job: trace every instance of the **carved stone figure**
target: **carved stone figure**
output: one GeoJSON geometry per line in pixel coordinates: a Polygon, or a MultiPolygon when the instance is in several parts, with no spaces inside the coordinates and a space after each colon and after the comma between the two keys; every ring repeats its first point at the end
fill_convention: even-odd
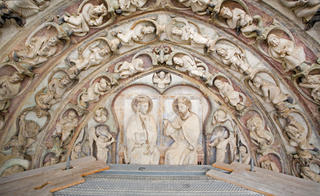
{"type": "Polygon", "coordinates": [[[0,76],[0,111],[6,111],[10,105],[10,100],[16,96],[19,92],[20,91],[21,83],[24,78],[24,76],[17,72],[15,72],[10,76],[6,75],[0,76]]]}
{"type": "Polygon", "coordinates": [[[14,60],[19,61],[23,63],[28,64],[28,68],[32,68],[42,63],[47,61],[49,57],[55,55],[58,49],[58,44],[61,42],[58,36],[54,36],[50,37],[46,36],[42,36],[38,37],[32,37],[30,43],[27,44],[24,49],[18,51],[14,51],[13,56],[14,56],[14,60]]]}
{"type": "Polygon", "coordinates": [[[267,159],[261,162],[260,163],[261,168],[267,169],[272,171],[277,172],[278,172],[279,174],[280,170],[276,164],[276,163],[271,160],[267,159]]]}
{"type": "Polygon", "coordinates": [[[164,119],[164,129],[165,135],[170,136],[174,141],[172,145],[168,148],[165,154],[165,164],[174,165],[178,165],[197,164],[197,151],[198,141],[201,133],[199,117],[191,111],[191,101],[186,97],[179,97],[174,100],[173,109],[177,116],[172,122],[164,119]]]}
{"type": "Polygon", "coordinates": [[[258,89],[262,94],[263,99],[272,103],[278,110],[282,111],[286,109],[285,102],[289,102],[288,103],[292,102],[292,98],[288,95],[283,93],[281,89],[278,86],[271,82],[259,76],[255,76],[253,79],[253,83],[254,87],[258,89]]]}
{"type": "Polygon", "coordinates": [[[70,88],[74,81],[67,75],[63,75],[62,77],[56,77],[51,80],[48,84],[48,88],[47,90],[54,96],[53,99],[56,99],[54,100],[59,101],[67,90],[70,88]]]}
{"type": "Polygon", "coordinates": [[[313,149],[313,145],[312,147],[308,142],[307,137],[308,132],[305,129],[302,124],[297,121],[293,116],[289,115],[288,115],[286,119],[287,123],[285,127],[285,132],[289,138],[289,142],[291,146],[297,147],[298,146],[302,149],[313,149]]]}
{"type": "Polygon", "coordinates": [[[224,163],[225,162],[225,158],[227,150],[227,147],[230,142],[230,133],[223,127],[218,127],[221,128],[216,131],[214,141],[208,145],[216,148],[216,162],[220,162],[224,163]]]}
{"type": "Polygon", "coordinates": [[[117,32],[116,35],[116,37],[120,39],[123,42],[121,43],[129,44],[130,41],[135,41],[135,42],[143,40],[143,38],[147,35],[155,33],[156,28],[154,26],[150,25],[139,25],[133,29],[131,29],[125,34],[121,32],[117,32]]]}
{"type": "Polygon", "coordinates": [[[183,4],[183,5],[187,7],[191,7],[192,11],[195,12],[202,12],[206,11],[206,10],[208,6],[208,4],[213,0],[179,0],[179,2],[183,4]]]}
{"type": "Polygon", "coordinates": [[[312,89],[311,91],[311,95],[314,100],[320,102],[320,74],[316,75],[306,75],[306,77],[302,79],[301,83],[299,83],[299,86],[306,88],[312,89]]]}
{"type": "Polygon", "coordinates": [[[320,2],[317,0],[295,0],[291,1],[287,0],[280,0],[281,3],[285,6],[293,10],[294,14],[298,17],[303,19],[303,22],[307,24],[306,29],[307,30],[313,27],[315,23],[320,21],[319,16],[320,2]],[[316,21],[316,17],[314,16],[318,16],[316,21]]]}
{"type": "Polygon", "coordinates": [[[206,69],[207,69],[206,65],[197,59],[193,60],[190,56],[186,55],[182,55],[184,56],[177,56],[173,57],[173,62],[176,66],[176,70],[177,69],[183,72],[189,72],[187,73],[191,76],[196,76],[201,78],[205,80],[207,84],[212,85],[213,75],[209,73],[206,69]],[[197,60],[198,62],[195,61],[197,60]]]}
{"type": "Polygon", "coordinates": [[[128,61],[122,62],[116,65],[115,70],[116,73],[119,73],[121,78],[128,78],[128,77],[140,72],[143,72],[145,70],[143,66],[144,64],[143,60],[138,58],[134,59],[133,59],[131,63],[127,62],[128,61]]]}
{"type": "Polygon", "coordinates": [[[107,109],[103,107],[99,107],[101,108],[98,108],[95,112],[94,120],[99,123],[103,123],[107,121],[108,115],[107,109]]]}
{"type": "Polygon", "coordinates": [[[197,31],[195,27],[191,26],[189,22],[185,20],[177,19],[176,20],[176,21],[185,23],[184,24],[183,27],[179,27],[175,26],[172,28],[172,34],[180,37],[181,40],[186,41],[190,41],[196,44],[204,46],[210,49],[213,45],[213,40],[211,40],[208,38],[202,35],[197,31]]]}
{"type": "Polygon", "coordinates": [[[46,166],[44,167],[54,165],[58,163],[59,163],[59,158],[55,156],[51,156],[47,162],[45,162],[43,166],[46,166]]]}
{"type": "Polygon", "coordinates": [[[65,116],[61,117],[60,121],[57,124],[55,132],[52,135],[60,137],[61,146],[64,146],[69,143],[70,137],[75,129],[78,125],[79,119],[77,114],[76,111],[72,110],[69,110],[67,114],[65,116]]]}
{"type": "Polygon", "coordinates": [[[93,145],[94,141],[97,149],[97,155],[96,153],[97,160],[101,160],[102,161],[107,162],[108,158],[108,153],[109,151],[108,146],[110,146],[115,140],[111,134],[109,132],[107,126],[99,126],[96,128],[93,127],[93,128],[89,130],[89,140],[90,146],[93,150],[93,145]]]}
{"type": "Polygon", "coordinates": [[[150,164],[155,165],[159,164],[160,156],[160,152],[156,144],[157,140],[157,127],[155,122],[153,118],[150,114],[152,107],[152,100],[147,96],[141,95],[134,98],[131,103],[133,111],[136,113],[129,118],[126,131],[127,154],[127,159],[126,161],[130,164],[150,164]]]}
{"type": "Polygon", "coordinates": [[[236,155],[236,160],[244,164],[249,164],[250,162],[250,155],[246,146],[242,145],[239,148],[239,154],[236,155]]]}
{"type": "Polygon", "coordinates": [[[220,56],[223,63],[224,64],[228,66],[229,66],[236,71],[240,70],[240,72],[246,74],[246,75],[250,75],[253,71],[253,70],[250,66],[246,61],[246,56],[238,49],[234,47],[229,47],[225,45],[221,45],[217,47],[216,51],[219,56],[220,56]]]}
{"type": "Polygon", "coordinates": [[[119,5],[121,10],[123,11],[134,12],[140,8],[141,8],[149,1],[147,0],[119,0],[119,5]]]}
{"type": "Polygon", "coordinates": [[[32,156],[33,152],[31,149],[33,144],[37,141],[37,137],[40,131],[40,127],[38,123],[33,120],[26,120],[26,115],[30,112],[26,111],[22,113],[19,119],[19,128],[18,139],[18,143],[23,153],[26,153],[32,156]]]}
{"type": "Polygon", "coordinates": [[[158,88],[163,89],[171,83],[171,74],[169,73],[163,72],[165,71],[160,71],[159,73],[155,73],[153,76],[153,82],[158,88]]]}
{"type": "Polygon", "coordinates": [[[262,150],[266,148],[273,143],[274,139],[274,137],[272,133],[268,130],[264,128],[263,122],[261,118],[257,116],[252,116],[247,122],[247,128],[249,129],[250,133],[250,137],[253,143],[254,143],[259,146],[260,149],[262,150]]]}
{"type": "Polygon", "coordinates": [[[320,183],[320,177],[319,173],[317,173],[311,169],[311,168],[307,166],[303,166],[302,168],[301,166],[301,173],[300,173],[303,178],[307,179],[320,183]]]}
{"type": "Polygon", "coordinates": [[[245,27],[253,23],[253,18],[249,15],[243,10],[238,8],[231,9],[227,7],[222,7],[219,13],[219,15],[223,18],[225,18],[228,26],[232,29],[236,29],[237,32],[240,32],[241,28],[245,27]]]}
{"type": "Polygon", "coordinates": [[[85,106],[86,104],[87,103],[92,101],[95,102],[99,100],[100,96],[105,94],[107,91],[111,89],[111,85],[109,81],[102,77],[99,81],[94,82],[89,88],[85,89],[85,92],[81,95],[80,100],[80,104],[85,106]]]}
{"type": "Polygon", "coordinates": [[[9,9],[14,11],[23,17],[25,17],[25,18],[33,15],[39,12],[48,6],[50,2],[50,0],[5,0],[6,3],[9,9]]]}
{"type": "Polygon", "coordinates": [[[239,111],[245,108],[244,100],[241,100],[245,97],[239,92],[234,90],[233,86],[226,82],[221,79],[217,78],[219,79],[215,79],[214,84],[218,89],[221,96],[223,97],[226,102],[235,107],[239,111]]]}
{"type": "Polygon", "coordinates": [[[72,60],[70,60],[70,63],[75,65],[74,66],[78,69],[76,70],[81,71],[85,69],[88,69],[93,66],[99,65],[107,56],[110,52],[108,47],[106,46],[102,47],[100,46],[101,42],[98,41],[88,47],[88,53],[82,53],[79,58],[72,60]]]}
{"type": "Polygon", "coordinates": [[[303,47],[297,47],[294,43],[293,41],[284,38],[280,38],[280,37],[276,35],[271,33],[270,35],[269,33],[267,40],[269,48],[269,52],[272,57],[274,58],[282,61],[286,68],[286,70],[293,70],[300,66],[301,64],[305,62],[306,58],[306,56],[303,47]]]}
{"type": "Polygon", "coordinates": [[[21,28],[26,23],[24,18],[23,18],[17,13],[13,10],[9,9],[6,4],[7,3],[2,0],[0,2],[0,28],[1,28],[5,25],[7,20],[14,19],[17,25],[19,25],[21,28]]]}
{"type": "Polygon", "coordinates": [[[89,31],[89,27],[92,26],[99,26],[103,24],[103,20],[104,18],[107,14],[107,10],[104,4],[96,5],[90,4],[92,3],[88,3],[83,6],[81,13],[74,15],[67,14],[63,16],[63,20],[68,26],[71,30],[72,33],[77,36],[82,36],[86,35],[89,31]]]}

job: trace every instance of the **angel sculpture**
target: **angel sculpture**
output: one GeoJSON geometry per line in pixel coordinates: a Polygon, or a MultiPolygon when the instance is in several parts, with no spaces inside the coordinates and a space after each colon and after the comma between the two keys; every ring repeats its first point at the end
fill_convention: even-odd
{"type": "Polygon", "coordinates": [[[164,89],[165,87],[171,83],[171,75],[170,73],[166,73],[163,71],[158,72],[160,73],[155,73],[153,76],[153,83],[158,86],[158,88],[164,89]]]}

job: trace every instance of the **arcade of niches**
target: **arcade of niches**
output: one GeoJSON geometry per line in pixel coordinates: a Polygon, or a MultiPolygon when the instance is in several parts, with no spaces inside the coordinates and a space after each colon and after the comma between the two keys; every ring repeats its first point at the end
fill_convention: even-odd
{"type": "Polygon", "coordinates": [[[66,2],[61,0],[33,0],[11,1],[2,0],[0,14],[1,33],[0,76],[0,158],[0,175],[4,176],[23,171],[55,164],[91,155],[108,163],[125,164],[169,164],[173,165],[225,163],[240,162],[248,165],[251,159],[255,166],[320,182],[320,54],[320,44],[319,1],[279,0],[271,2],[254,0],[75,0],[66,2]]]}

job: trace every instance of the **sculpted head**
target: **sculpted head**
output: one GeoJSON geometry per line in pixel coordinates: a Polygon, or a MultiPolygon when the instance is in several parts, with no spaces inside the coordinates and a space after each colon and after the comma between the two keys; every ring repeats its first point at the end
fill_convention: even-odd
{"type": "Polygon", "coordinates": [[[22,81],[24,77],[23,75],[17,72],[14,72],[10,77],[10,82],[13,83],[17,83],[22,81]]]}
{"type": "Polygon", "coordinates": [[[227,118],[227,114],[224,110],[220,109],[218,110],[214,113],[214,114],[212,122],[214,124],[220,122],[224,122],[227,118]]]}
{"type": "Polygon", "coordinates": [[[54,36],[50,38],[47,43],[49,47],[50,46],[56,46],[58,43],[59,39],[55,36],[54,36]]]}
{"type": "Polygon", "coordinates": [[[224,18],[230,19],[230,17],[231,19],[233,15],[231,9],[227,7],[222,7],[219,14],[221,16],[224,18]]]}
{"type": "Polygon", "coordinates": [[[67,115],[67,118],[71,120],[75,119],[76,117],[77,119],[77,114],[74,110],[70,110],[67,115]]]}
{"type": "Polygon", "coordinates": [[[166,75],[167,74],[163,71],[162,70],[159,74],[158,72],[158,75],[160,79],[164,79],[166,75]]]}
{"type": "Polygon", "coordinates": [[[274,47],[278,46],[280,42],[280,38],[276,35],[274,34],[270,34],[267,39],[268,45],[274,47]]]}
{"type": "Polygon", "coordinates": [[[152,107],[152,99],[147,96],[142,95],[135,97],[132,102],[132,108],[135,113],[138,113],[146,115],[147,114],[151,111],[152,107]]]}
{"type": "Polygon", "coordinates": [[[242,145],[242,146],[239,147],[240,154],[244,155],[245,154],[247,153],[247,148],[246,147],[242,145]]]}
{"type": "Polygon", "coordinates": [[[248,120],[247,123],[247,128],[251,131],[253,131],[263,129],[263,122],[261,118],[257,116],[254,116],[248,120]]]}
{"type": "Polygon", "coordinates": [[[253,81],[252,79],[253,84],[256,88],[260,88],[262,86],[263,82],[261,77],[257,76],[255,77],[254,77],[253,81]]]}
{"type": "Polygon", "coordinates": [[[189,112],[190,112],[191,107],[191,103],[190,99],[186,98],[188,97],[181,96],[183,97],[179,97],[174,100],[173,104],[173,108],[176,113],[181,117],[183,117],[189,112]]]}

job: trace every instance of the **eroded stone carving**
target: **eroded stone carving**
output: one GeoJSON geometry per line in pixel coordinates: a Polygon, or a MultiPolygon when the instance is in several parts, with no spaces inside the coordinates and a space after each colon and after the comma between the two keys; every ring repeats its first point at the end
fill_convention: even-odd
{"type": "Polygon", "coordinates": [[[258,94],[266,101],[271,102],[276,109],[281,113],[286,111],[289,109],[287,105],[288,103],[292,103],[293,101],[291,97],[287,94],[284,94],[280,88],[277,84],[269,81],[270,80],[265,79],[258,75],[256,75],[252,80],[253,86],[257,91],[258,94]]]}
{"type": "Polygon", "coordinates": [[[269,54],[274,58],[281,61],[286,69],[288,71],[297,69],[297,66],[300,70],[302,68],[298,66],[301,66],[305,61],[306,59],[305,53],[303,47],[300,47],[296,46],[294,42],[290,40],[283,38],[281,38],[277,35],[272,33],[268,35],[267,40],[269,48],[269,54]]]}
{"type": "Polygon", "coordinates": [[[20,91],[21,83],[24,78],[24,75],[23,75],[18,72],[13,72],[11,76],[6,75],[0,76],[0,111],[5,111],[9,108],[12,97],[13,99],[20,91]]]}
{"type": "Polygon", "coordinates": [[[105,94],[106,92],[110,90],[112,85],[108,79],[104,77],[101,77],[101,78],[94,82],[89,88],[85,89],[82,95],[80,95],[80,105],[84,106],[86,107],[88,102],[92,102],[91,101],[95,102],[99,100],[100,96],[105,94]]]}
{"type": "Polygon", "coordinates": [[[196,28],[197,26],[192,25],[186,20],[182,18],[176,18],[172,20],[174,21],[172,22],[179,23],[177,24],[181,23],[184,25],[181,27],[176,26],[178,25],[173,26],[173,27],[171,30],[172,35],[178,36],[182,41],[187,41],[204,47],[208,50],[212,50],[212,48],[214,44],[214,40],[208,38],[200,33],[198,28],[196,28]]]}
{"type": "Polygon", "coordinates": [[[246,57],[244,53],[241,49],[234,47],[236,46],[230,46],[221,44],[216,46],[216,53],[218,54],[223,64],[224,64],[231,67],[230,68],[236,71],[239,71],[244,74],[249,75],[253,73],[253,69],[251,67],[248,63],[246,59],[246,57]]]}
{"type": "Polygon", "coordinates": [[[102,161],[107,162],[108,158],[108,153],[109,151],[108,146],[110,146],[115,140],[111,134],[109,132],[108,127],[104,125],[99,125],[101,126],[93,127],[89,130],[89,142],[91,149],[94,149],[93,144],[94,146],[94,141],[96,146],[97,151],[96,155],[97,159],[102,161]]]}
{"type": "Polygon", "coordinates": [[[225,101],[235,108],[240,111],[244,109],[245,107],[245,102],[246,98],[245,97],[241,92],[235,91],[231,83],[228,82],[230,81],[226,81],[221,78],[216,78],[214,81],[214,87],[215,85],[218,89],[220,94],[225,101]]]}
{"type": "Polygon", "coordinates": [[[7,20],[14,19],[17,25],[19,25],[21,28],[26,23],[24,18],[21,17],[18,13],[13,10],[9,8],[5,1],[1,0],[0,3],[0,28],[4,26],[5,25],[7,20]]]}
{"type": "Polygon", "coordinates": [[[286,124],[285,129],[284,127],[285,132],[289,138],[289,143],[291,146],[298,147],[298,145],[300,149],[311,149],[315,148],[313,146],[309,144],[308,137],[308,130],[306,130],[302,124],[296,120],[294,116],[290,115],[286,115],[288,116],[284,116],[286,120],[286,124]]]}
{"type": "Polygon", "coordinates": [[[195,77],[193,76],[199,77],[204,80],[205,80],[208,85],[212,85],[213,77],[214,76],[210,73],[209,73],[207,65],[198,59],[196,58],[194,58],[188,55],[175,55],[172,60],[174,65],[176,69],[183,72],[187,72],[190,76],[195,77]]]}
{"type": "Polygon", "coordinates": [[[33,15],[41,11],[47,7],[49,6],[50,0],[4,0],[4,1],[9,9],[14,11],[20,15],[25,18],[33,15]]]}
{"type": "Polygon", "coordinates": [[[118,63],[115,67],[114,72],[119,73],[121,78],[127,78],[137,73],[142,72],[145,70],[144,65],[143,59],[137,58],[135,59],[134,59],[130,62],[126,61],[118,63]]]}
{"type": "Polygon", "coordinates": [[[142,41],[145,36],[156,33],[156,28],[154,25],[148,24],[138,24],[134,29],[130,29],[127,33],[122,33],[121,31],[117,32],[115,32],[115,36],[119,39],[120,39],[122,43],[127,44],[128,44],[131,42],[137,42],[142,41]]]}
{"type": "Polygon", "coordinates": [[[247,146],[243,145],[242,144],[239,148],[239,152],[235,157],[236,160],[241,163],[245,164],[249,164],[250,162],[251,157],[250,156],[249,151],[247,146]]]}
{"type": "Polygon", "coordinates": [[[108,113],[106,108],[102,107],[101,107],[99,108],[95,111],[95,113],[94,120],[99,123],[103,123],[107,121],[108,117],[108,113]]]}
{"type": "Polygon", "coordinates": [[[119,0],[119,5],[121,10],[127,12],[134,12],[142,8],[148,1],[149,0],[119,0]]]}
{"type": "Polygon", "coordinates": [[[266,169],[276,172],[278,172],[279,174],[280,170],[276,164],[276,163],[269,159],[266,159],[260,162],[260,167],[266,169]]]}
{"type": "Polygon", "coordinates": [[[261,153],[272,144],[273,144],[274,140],[274,136],[273,135],[269,130],[264,127],[265,126],[262,119],[259,116],[255,115],[254,116],[250,118],[247,122],[247,128],[249,129],[250,133],[251,141],[258,146],[259,146],[259,150],[261,153]]]}
{"type": "Polygon", "coordinates": [[[70,30],[68,31],[73,34],[77,36],[82,36],[86,35],[89,31],[91,26],[92,27],[96,27],[102,25],[104,21],[103,21],[105,16],[107,15],[107,9],[104,4],[94,5],[90,3],[86,3],[82,8],[80,12],[76,15],[71,15],[67,12],[61,19],[70,30]]]}
{"type": "Polygon", "coordinates": [[[216,148],[216,162],[220,162],[224,163],[226,158],[227,146],[230,145],[231,155],[234,155],[236,146],[235,143],[236,143],[236,139],[234,136],[234,134],[229,131],[224,127],[218,127],[214,132],[214,137],[215,135],[213,142],[208,145],[216,148]]]}
{"type": "Polygon", "coordinates": [[[171,74],[169,73],[163,72],[165,71],[161,71],[157,73],[154,73],[153,78],[152,77],[153,82],[158,88],[163,89],[167,87],[169,85],[170,85],[172,79],[171,78],[171,74]]]}
{"type": "Polygon", "coordinates": [[[132,109],[135,113],[133,116],[131,116],[127,124],[126,137],[127,146],[126,161],[131,164],[150,164],[155,165],[159,164],[160,156],[160,152],[156,144],[157,140],[157,129],[156,124],[152,116],[150,115],[153,105],[151,98],[147,96],[141,95],[134,98],[131,103],[132,109]]]}
{"type": "Polygon", "coordinates": [[[164,120],[164,134],[170,137],[175,141],[168,149],[165,154],[165,164],[175,165],[197,164],[197,151],[198,141],[201,133],[199,117],[191,111],[191,102],[189,98],[185,97],[177,97],[174,101],[173,105],[173,109],[177,116],[171,123],[169,120],[164,120]]]}
{"type": "Polygon", "coordinates": [[[315,23],[320,21],[319,16],[320,2],[317,0],[295,0],[291,1],[287,0],[279,0],[281,4],[291,9],[297,17],[302,18],[303,22],[307,24],[306,25],[305,29],[307,30],[311,29],[314,25],[315,23]]]}

